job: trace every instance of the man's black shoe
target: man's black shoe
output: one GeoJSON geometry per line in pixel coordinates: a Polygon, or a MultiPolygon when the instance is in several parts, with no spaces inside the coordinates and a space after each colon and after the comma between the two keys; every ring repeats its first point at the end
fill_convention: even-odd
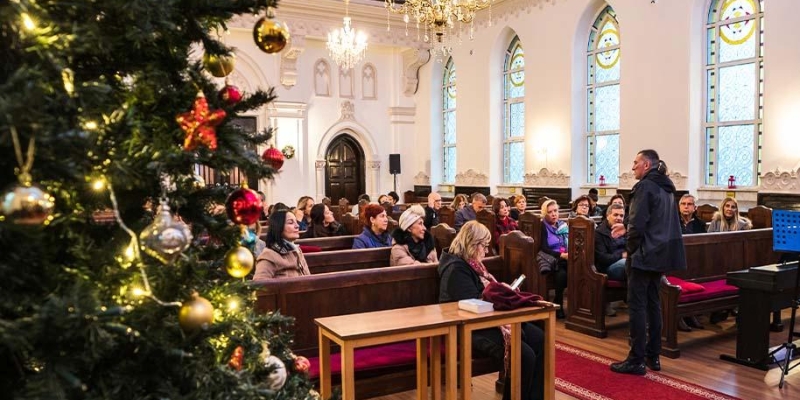
{"type": "Polygon", "coordinates": [[[660,371],[661,369],[660,359],[658,355],[654,357],[646,357],[645,359],[645,363],[647,367],[654,371],[660,371]]]}
{"type": "Polygon", "coordinates": [[[641,376],[646,374],[646,369],[644,363],[634,363],[628,360],[611,364],[610,368],[613,372],[626,374],[637,375],[641,376]]]}

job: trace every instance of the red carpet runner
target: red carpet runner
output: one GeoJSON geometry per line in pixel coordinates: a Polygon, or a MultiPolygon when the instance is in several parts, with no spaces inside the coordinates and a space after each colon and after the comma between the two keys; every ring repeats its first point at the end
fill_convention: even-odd
{"type": "Polygon", "coordinates": [[[671,400],[675,399],[690,400],[710,399],[717,400],[737,400],[737,398],[657,373],[648,371],[645,376],[638,376],[619,374],[610,371],[609,365],[615,361],[587,351],[560,343],[556,343],[556,386],[557,390],[577,398],[585,400],[604,400],[608,399],[619,400],[639,400],[643,399],[652,400],[671,400]]]}

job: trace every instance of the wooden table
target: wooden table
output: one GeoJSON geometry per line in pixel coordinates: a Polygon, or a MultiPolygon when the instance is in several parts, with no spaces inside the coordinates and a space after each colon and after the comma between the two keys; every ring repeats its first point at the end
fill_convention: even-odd
{"type": "MultiPolygon", "coordinates": [[[[544,382],[545,386],[544,391],[545,399],[555,399],[555,312],[558,308],[527,307],[509,311],[495,311],[487,313],[477,314],[461,310],[456,311],[462,320],[459,326],[459,334],[461,338],[460,360],[472,360],[472,331],[511,324],[511,358],[510,362],[511,376],[511,400],[521,400],[521,394],[521,329],[521,323],[540,320],[544,321],[544,382]]],[[[462,362],[460,370],[461,392],[461,400],[469,400],[471,396],[471,387],[470,383],[472,376],[472,362],[462,362]]]]}
{"type": "Polygon", "coordinates": [[[440,399],[439,383],[441,379],[441,363],[439,337],[445,338],[446,344],[445,369],[445,400],[456,400],[457,338],[457,326],[464,317],[458,312],[457,303],[449,303],[321,318],[314,319],[319,328],[320,370],[320,395],[324,399],[331,397],[331,383],[330,354],[331,340],[341,346],[341,366],[342,398],[346,400],[355,400],[354,357],[354,348],[383,344],[413,339],[417,340],[417,399],[428,398],[427,392],[428,380],[428,351],[433,355],[430,380],[434,399],[440,399]]]}

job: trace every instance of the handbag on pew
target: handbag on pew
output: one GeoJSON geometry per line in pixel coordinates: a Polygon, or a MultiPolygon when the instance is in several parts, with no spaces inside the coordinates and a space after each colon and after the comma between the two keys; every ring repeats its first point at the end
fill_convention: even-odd
{"type": "Polygon", "coordinates": [[[523,307],[537,306],[541,307],[552,306],[550,302],[543,300],[541,295],[515,290],[510,287],[499,282],[494,281],[486,285],[482,293],[483,300],[492,303],[495,310],[502,311],[511,310],[523,307]]]}
{"type": "Polygon", "coordinates": [[[558,271],[558,259],[551,255],[543,251],[539,251],[536,258],[539,269],[541,274],[547,274],[554,271],[558,271]]]}

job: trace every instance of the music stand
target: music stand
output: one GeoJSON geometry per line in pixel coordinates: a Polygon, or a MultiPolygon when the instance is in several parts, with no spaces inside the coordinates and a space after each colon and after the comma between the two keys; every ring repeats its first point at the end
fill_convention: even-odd
{"type": "MultiPolygon", "coordinates": [[[[773,250],[777,252],[800,253],[800,211],[780,210],[773,210],[772,216],[773,220],[773,250]]],[[[795,333],[795,322],[797,310],[800,305],[800,265],[796,273],[796,278],[794,288],[794,292],[791,303],[791,313],[790,324],[787,341],[768,354],[767,358],[772,360],[781,367],[781,376],[778,388],[782,388],[787,374],[791,370],[800,365],[800,361],[790,366],[793,354],[797,352],[797,347],[794,343],[794,338],[800,336],[795,333]],[[780,350],[785,350],[785,356],[782,363],[775,356],[780,350]]]]}

